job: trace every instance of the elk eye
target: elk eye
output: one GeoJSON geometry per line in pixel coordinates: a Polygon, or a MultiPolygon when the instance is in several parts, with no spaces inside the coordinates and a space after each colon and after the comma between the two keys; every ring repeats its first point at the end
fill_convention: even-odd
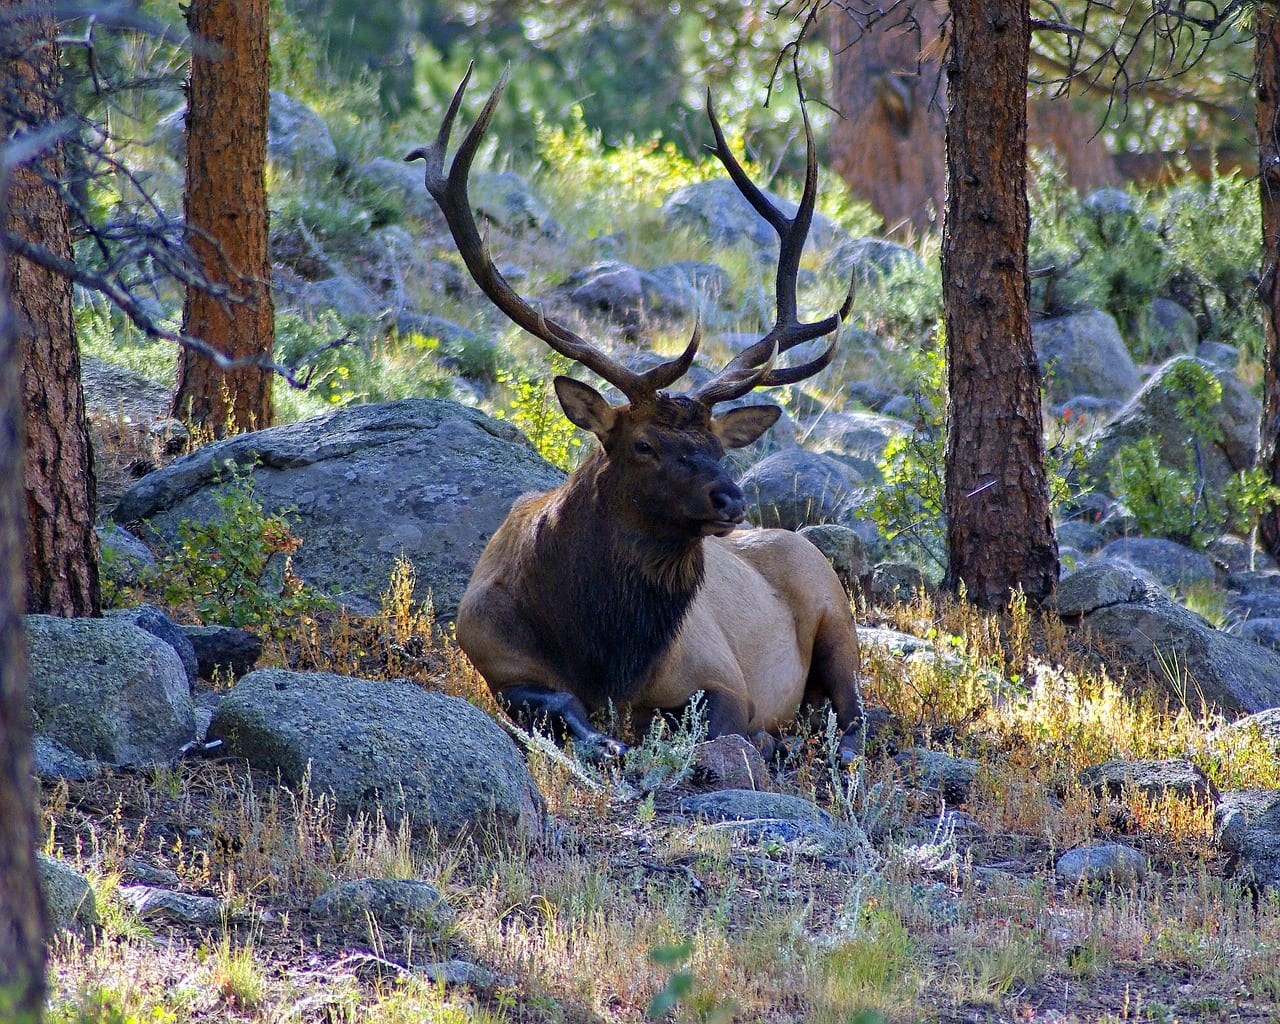
{"type": "Polygon", "coordinates": [[[655,454],[654,449],[651,444],[643,440],[636,440],[633,446],[633,450],[637,455],[646,456],[651,456],[655,454]]]}

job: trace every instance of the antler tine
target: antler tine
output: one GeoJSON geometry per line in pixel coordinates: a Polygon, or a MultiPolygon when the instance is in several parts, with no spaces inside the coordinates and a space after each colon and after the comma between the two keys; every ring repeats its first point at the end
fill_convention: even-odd
{"type": "Polygon", "coordinates": [[[445,160],[450,134],[474,67],[472,62],[453,96],[433,145],[413,149],[405,158],[406,163],[420,158],[426,162],[425,185],[441,209],[462,258],[473,279],[494,305],[517,325],[545,342],[555,351],[585,366],[622,392],[633,404],[650,400],[657,389],[649,379],[668,366],[684,365],[665,382],[669,384],[687,369],[693,357],[691,351],[644,374],[636,373],[529,304],[514,290],[494,264],[475,220],[468,194],[468,178],[472,164],[492,120],[508,78],[508,68],[503,73],[476,120],[463,139],[446,173],[445,160]]]}
{"type": "Polygon", "coordinates": [[[836,341],[819,357],[792,368],[772,370],[772,362],[781,353],[836,330],[851,309],[856,281],[852,282],[847,295],[838,312],[814,323],[803,323],[798,319],[797,287],[800,260],[812,221],[817,192],[817,165],[816,146],[803,97],[800,104],[806,139],[806,173],[801,199],[794,217],[787,217],[750,179],[728,145],[708,91],[707,110],[715,141],[713,149],[738,189],[760,216],[776,230],[780,243],[775,288],[777,317],[774,326],[763,338],[743,351],[695,395],[707,405],[740,397],[756,387],[795,383],[821,371],[835,357],[836,341]],[[764,372],[756,371],[768,359],[764,372]]]}

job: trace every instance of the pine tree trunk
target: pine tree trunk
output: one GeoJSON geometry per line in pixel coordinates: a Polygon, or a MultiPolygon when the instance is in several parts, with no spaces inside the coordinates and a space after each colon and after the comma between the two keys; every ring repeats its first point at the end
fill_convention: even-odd
{"type": "Polygon", "coordinates": [[[1031,339],[1027,266],[1029,212],[1026,195],[1027,67],[1030,34],[1028,0],[952,0],[948,69],[947,169],[948,185],[942,252],[943,292],[949,391],[945,475],[949,586],[984,608],[1002,608],[1018,588],[1033,602],[1048,597],[1057,581],[1058,563],[1045,468],[1039,368],[1031,339]]]}
{"type": "MultiPolygon", "coordinates": [[[[1258,465],[1267,471],[1272,481],[1280,483],[1280,8],[1271,3],[1259,3],[1254,13],[1255,47],[1256,118],[1261,214],[1264,250],[1259,294],[1264,330],[1265,356],[1262,411],[1258,465]]],[[[1264,547],[1273,554],[1280,554],[1280,510],[1273,510],[1261,516],[1258,531],[1264,547]]]]}
{"type": "MultiPolygon", "coordinates": [[[[41,1020],[45,988],[45,933],[44,910],[35,858],[36,806],[30,748],[30,721],[22,621],[25,599],[22,567],[27,553],[23,488],[25,476],[21,349],[17,331],[19,311],[11,302],[9,270],[13,263],[0,243],[0,1019],[28,1024],[41,1020]]],[[[25,96],[34,68],[17,56],[24,51],[36,62],[48,60],[53,48],[30,48],[34,38],[53,39],[51,19],[4,20],[17,5],[13,0],[0,0],[0,128],[0,148],[7,144],[16,125],[8,112],[15,100],[25,96]]],[[[8,217],[9,182],[0,174],[0,218],[8,217]]]]}
{"type": "Polygon", "coordinates": [[[870,20],[836,4],[828,15],[834,79],[834,105],[839,115],[832,127],[831,164],[855,196],[869,203],[883,218],[887,232],[911,235],[936,228],[942,209],[945,181],[943,142],[944,119],[942,70],[936,59],[921,58],[921,50],[937,42],[943,13],[929,4],[915,4],[914,23],[903,24],[901,18],[870,20]]]}
{"type": "MultiPolygon", "coordinates": [[[[22,369],[22,391],[26,442],[25,484],[28,546],[24,560],[29,610],[66,616],[91,616],[101,614],[96,534],[96,484],[82,385],[70,280],[18,257],[10,255],[7,268],[22,369]]],[[[28,14],[4,26],[4,94],[0,109],[0,137],[49,126],[58,120],[59,55],[52,16],[27,0],[28,14]]],[[[14,170],[9,197],[8,223],[15,234],[44,246],[62,260],[73,259],[69,215],[55,183],[65,176],[61,146],[53,146],[40,160],[14,170]]],[[[0,10],[24,7],[24,0],[1,0],[0,10]]]]}
{"type": "MultiPolygon", "coordinates": [[[[189,286],[184,304],[183,330],[231,358],[271,355],[274,313],[271,293],[265,173],[267,135],[269,44],[267,0],[192,0],[187,16],[194,43],[188,92],[185,207],[190,243],[209,281],[246,301],[229,303],[210,290],[189,286]]],[[[217,436],[269,426],[272,421],[271,373],[254,364],[221,371],[205,356],[185,348],[179,355],[173,413],[182,419],[205,426],[217,436]]]]}

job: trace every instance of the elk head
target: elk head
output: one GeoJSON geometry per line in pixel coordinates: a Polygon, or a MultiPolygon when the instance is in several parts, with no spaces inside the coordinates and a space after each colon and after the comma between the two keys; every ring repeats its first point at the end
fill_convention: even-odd
{"type": "Polygon", "coordinates": [[[838,312],[808,324],[798,319],[796,291],[800,259],[812,219],[817,191],[816,147],[802,98],[807,149],[806,176],[801,200],[794,216],[788,218],[749,178],[728,146],[708,95],[707,111],[716,143],[712,148],[741,193],[778,234],[780,243],[775,290],[777,317],[770,331],[735,357],[709,381],[685,396],[665,392],[689,370],[701,341],[698,326],[681,354],[642,372],[634,371],[520,298],[493,263],[471,208],[466,179],[508,79],[505,71],[446,169],[445,156],[452,127],[471,75],[470,67],[452,98],[434,144],[412,150],[404,159],[426,161],[426,186],[443,213],[465,265],[485,295],[517,325],[604,379],[627,398],[625,405],[613,406],[594,388],[568,377],[555,378],[556,394],[569,420],[599,438],[597,473],[626,480],[625,494],[617,501],[619,515],[644,531],[697,537],[729,533],[745,517],[744,496],[720,462],[725,450],[750,444],[775,422],[782,411],[775,405],[749,406],[714,415],[714,406],[743,397],[753,389],[794,383],[816,374],[830,363],[836,351],[835,338],[820,356],[792,367],[776,367],[777,357],[796,346],[834,332],[847,315],[853,299],[853,285],[838,312]]]}

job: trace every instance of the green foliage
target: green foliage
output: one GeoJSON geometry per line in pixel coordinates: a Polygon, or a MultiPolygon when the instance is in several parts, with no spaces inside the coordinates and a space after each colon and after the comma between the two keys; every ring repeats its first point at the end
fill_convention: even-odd
{"type": "Polygon", "coordinates": [[[1167,465],[1162,461],[1156,442],[1149,437],[1120,448],[1112,461],[1110,484],[1113,493],[1133,514],[1139,532],[1168,538],[1201,549],[1213,538],[1214,503],[1192,474],[1167,465]]]}
{"type": "Polygon", "coordinates": [[[452,380],[440,364],[440,340],[411,334],[381,342],[361,338],[361,325],[348,323],[331,310],[309,316],[294,312],[280,313],[276,319],[276,358],[304,372],[313,371],[305,391],[276,387],[276,398],[280,419],[297,419],[336,407],[365,402],[391,400],[406,396],[444,398],[453,396],[452,380]],[[332,343],[345,338],[349,340],[332,348],[332,343]]]}
{"type": "Polygon", "coordinates": [[[1167,464],[1153,438],[1143,438],[1122,447],[1114,456],[1110,469],[1110,491],[1130,510],[1141,533],[1164,537],[1200,549],[1216,537],[1224,524],[1247,533],[1260,515],[1280,501],[1280,491],[1260,468],[1240,472],[1228,481],[1219,496],[1208,487],[1201,468],[1203,447],[1219,438],[1220,431],[1213,412],[1222,400],[1222,385],[1213,372],[1195,360],[1179,360],[1167,373],[1166,386],[1172,395],[1175,418],[1187,428],[1184,464],[1192,468],[1186,470],[1167,464]]]}
{"type": "Polygon", "coordinates": [[[917,423],[914,432],[890,439],[879,466],[884,482],[875,495],[868,512],[882,534],[892,542],[901,537],[942,570],[946,567],[945,540],[943,535],[946,363],[940,331],[936,344],[911,354],[908,361],[915,380],[917,423]]]}
{"type": "Polygon", "coordinates": [[[583,433],[568,421],[555,398],[551,385],[551,376],[568,371],[572,363],[565,357],[554,353],[548,356],[549,373],[530,374],[520,369],[503,370],[498,373],[499,382],[509,394],[507,407],[495,410],[494,416],[512,423],[525,435],[539,454],[553,464],[567,471],[575,467],[584,454],[583,433]]]}
{"type": "Polygon", "coordinates": [[[1132,320],[1143,313],[1152,299],[1167,293],[1171,271],[1166,256],[1164,241],[1154,228],[1152,218],[1142,215],[1143,200],[1130,196],[1130,208],[1090,209],[1070,187],[1061,169],[1042,157],[1033,162],[1029,180],[1029,202],[1032,214],[1029,263],[1033,269],[1056,268],[1052,276],[1035,281],[1032,304],[1051,314],[1065,310],[1087,308],[1104,309],[1113,316],[1124,331],[1132,320]]]}
{"type": "Polygon", "coordinates": [[[648,956],[652,963],[670,973],[663,987],[652,997],[645,1015],[652,1020],[662,1020],[693,992],[694,976],[684,967],[693,951],[693,941],[686,938],[678,943],[650,949],[648,956]]]}
{"type": "Polygon", "coordinates": [[[161,1005],[134,1005],[143,1002],[126,989],[119,991],[112,987],[101,985],[83,990],[75,1002],[54,1002],[47,1017],[48,1024],[177,1024],[180,1018],[173,1010],[161,1005]]]}
{"type": "Polygon", "coordinates": [[[1143,438],[1120,449],[1114,457],[1111,468],[1111,487],[1114,494],[1133,514],[1138,532],[1167,538],[1201,550],[1219,535],[1224,522],[1231,528],[1246,534],[1250,532],[1260,515],[1280,502],[1280,490],[1261,469],[1241,470],[1227,481],[1220,496],[1214,495],[1200,475],[1173,467],[1163,461],[1157,445],[1151,438],[1143,438]]]}
{"type": "Polygon", "coordinates": [[[1207,339],[1233,344],[1249,359],[1263,359],[1263,338],[1256,286],[1256,274],[1262,258],[1262,237],[1256,180],[1237,174],[1215,177],[1206,183],[1187,183],[1166,194],[1161,211],[1161,234],[1167,248],[1175,293],[1197,318],[1207,339]]]}
{"type": "Polygon", "coordinates": [[[251,472],[228,465],[228,478],[214,501],[219,512],[204,524],[185,519],[179,523],[177,544],[160,559],[157,582],[165,601],[172,607],[190,606],[203,622],[257,628],[274,633],[292,619],[326,607],[330,604],[291,571],[291,558],[302,543],[292,532],[287,510],[269,515],[255,497],[251,472]]]}
{"type": "Polygon", "coordinates": [[[694,950],[693,939],[685,938],[671,945],[653,947],[648,952],[649,961],[668,973],[667,980],[652,998],[646,1010],[646,1017],[651,1020],[665,1020],[683,1005],[694,1019],[711,1024],[733,1020],[735,1016],[733,1003],[716,1000],[707,993],[699,992],[696,978],[688,964],[694,950]]]}

